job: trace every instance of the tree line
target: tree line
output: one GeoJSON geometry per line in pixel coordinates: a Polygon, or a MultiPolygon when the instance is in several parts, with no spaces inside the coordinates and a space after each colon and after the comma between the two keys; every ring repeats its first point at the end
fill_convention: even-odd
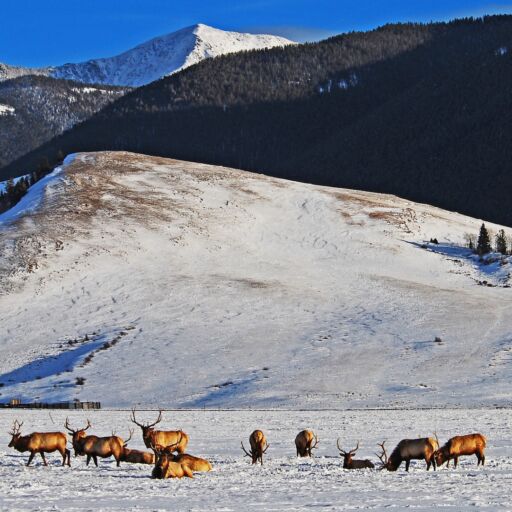
{"type": "Polygon", "coordinates": [[[512,97],[509,86],[512,80],[512,16],[492,16],[444,23],[387,25],[373,31],[344,34],[318,43],[234,54],[206,60],[181,72],[132,91],[88,119],[0,171],[0,176],[20,175],[36,168],[45,156],[52,165],[59,147],[66,153],[81,151],[123,150],[229,166],[311,183],[389,193],[512,226],[512,211],[508,207],[509,190],[512,185],[512,118],[506,114],[512,109],[512,97]]]}

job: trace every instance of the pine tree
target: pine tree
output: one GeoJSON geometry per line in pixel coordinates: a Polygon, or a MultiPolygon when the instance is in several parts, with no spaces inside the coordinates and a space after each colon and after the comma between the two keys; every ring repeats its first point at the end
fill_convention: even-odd
{"type": "Polygon", "coordinates": [[[507,242],[505,233],[503,229],[502,229],[497,232],[495,239],[496,251],[504,255],[508,254],[507,253],[507,242]]]}
{"type": "Polygon", "coordinates": [[[491,247],[489,234],[484,224],[482,224],[479,235],[477,245],[477,253],[481,256],[485,254],[490,253],[492,249],[491,247]]]}

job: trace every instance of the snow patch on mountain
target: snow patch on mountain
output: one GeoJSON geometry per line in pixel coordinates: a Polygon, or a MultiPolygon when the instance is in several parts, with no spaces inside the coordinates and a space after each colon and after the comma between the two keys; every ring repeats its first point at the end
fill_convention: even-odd
{"type": "Polygon", "coordinates": [[[11,106],[3,104],[0,104],[0,116],[5,115],[14,115],[15,113],[15,108],[11,106]]]}
{"type": "Polygon", "coordinates": [[[257,35],[223,31],[202,24],[198,24],[167,35],[157,37],[119,55],[109,58],[94,59],[86,62],[65,65],[54,68],[51,72],[52,77],[70,79],[86,83],[96,83],[133,86],[140,86],[181,70],[205,59],[229,53],[287,45],[293,43],[285,38],[269,35],[257,35]]]}

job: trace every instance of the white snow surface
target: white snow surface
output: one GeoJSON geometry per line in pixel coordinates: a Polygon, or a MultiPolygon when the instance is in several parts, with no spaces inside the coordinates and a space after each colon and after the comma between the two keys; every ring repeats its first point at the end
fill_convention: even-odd
{"type": "Polygon", "coordinates": [[[465,232],[477,233],[482,221],[387,195],[307,185],[226,168],[126,153],[80,153],[44,181],[37,184],[14,210],[5,214],[0,229],[0,351],[0,400],[16,399],[57,401],[75,399],[101,401],[104,406],[282,408],[453,407],[510,406],[512,373],[512,305],[508,285],[510,262],[506,260],[483,266],[462,245],[465,232]],[[422,243],[432,237],[439,239],[439,245],[422,243]]]}
{"type": "Polygon", "coordinates": [[[7,115],[14,115],[15,113],[15,108],[9,105],[1,104],[0,105],[0,116],[7,115]]]}
{"type": "Polygon", "coordinates": [[[140,86],[181,70],[205,59],[229,53],[294,44],[287,39],[277,36],[252,34],[224,31],[202,24],[198,24],[166,35],[157,37],[119,55],[108,58],[95,59],[84,62],[67,64],[53,68],[49,74],[54,77],[75,80],[80,82],[130,86],[140,86]]]}
{"type": "MultiPolygon", "coordinates": [[[[511,511],[512,498],[512,412],[508,410],[449,410],[361,411],[165,411],[161,425],[163,429],[183,428],[190,436],[187,452],[210,459],[214,471],[195,475],[194,479],[170,480],[151,480],[151,467],[122,463],[118,469],[112,459],[100,459],[99,468],[86,465],[83,457],[71,458],[72,468],[60,468],[60,455],[48,454],[49,467],[43,467],[38,454],[31,468],[24,467],[28,457],[7,447],[10,438],[7,434],[15,417],[24,423],[21,433],[62,430],[66,415],[74,428],[85,426],[88,417],[93,426],[90,432],[97,435],[111,435],[112,430],[126,439],[130,425],[129,411],[92,411],[85,413],[57,411],[3,411],[0,417],[0,509],[7,511],[35,510],[104,511],[149,510],[273,511],[326,510],[346,511],[361,510],[402,510],[499,511],[511,511]],[[480,431],[487,436],[486,465],[477,468],[476,457],[461,457],[457,469],[443,467],[439,470],[426,472],[424,462],[412,461],[409,474],[402,467],[395,473],[376,470],[344,470],[336,446],[337,437],[345,450],[361,445],[355,457],[368,458],[377,464],[377,444],[385,440],[390,451],[400,439],[431,435],[436,431],[442,443],[455,434],[480,431]],[[263,429],[270,445],[262,466],[252,466],[241,450],[240,440],[247,446],[249,434],[256,428],[263,429]],[[313,459],[296,459],[294,437],[302,428],[311,428],[318,434],[319,444],[313,459]]],[[[140,428],[136,431],[128,446],[144,449],[140,428]]],[[[138,420],[152,421],[157,417],[156,411],[138,412],[138,420]]]]}

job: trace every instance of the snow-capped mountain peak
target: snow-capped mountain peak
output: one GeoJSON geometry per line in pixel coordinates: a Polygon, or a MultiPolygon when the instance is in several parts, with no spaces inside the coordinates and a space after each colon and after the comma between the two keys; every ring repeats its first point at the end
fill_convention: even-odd
{"type": "Polygon", "coordinates": [[[118,85],[140,86],[148,83],[197,63],[207,58],[240,51],[267,48],[294,44],[288,40],[278,36],[240,33],[223,31],[203,24],[197,24],[166,35],[156,37],[114,57],[89,60],[85,62],[66,64],[52,69],[50,73],[52,77],[70,79],[88,83],[98,83],[118,85]]]}

